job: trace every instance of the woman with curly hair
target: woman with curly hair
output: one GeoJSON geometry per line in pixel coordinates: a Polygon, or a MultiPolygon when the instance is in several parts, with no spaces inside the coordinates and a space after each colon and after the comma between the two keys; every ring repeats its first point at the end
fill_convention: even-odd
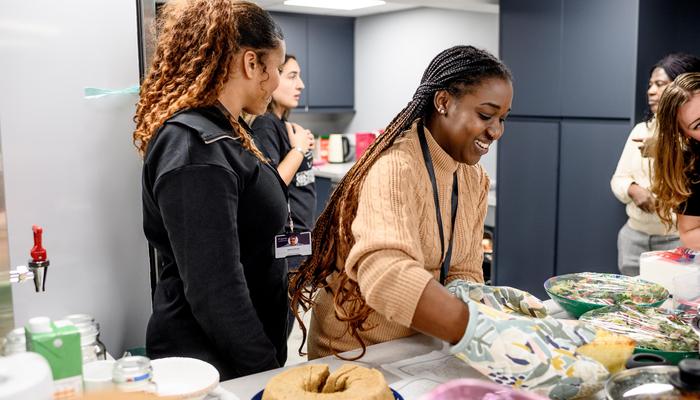
{"type": "Polygon", "coordinates": [[[610,183],[614,195],[625,205],[628,219],[618,233],[618,268],[622,274],[633,276],[639,275],[639,259],[642,252],[673,249],[679,246],[679,238],[675,226],[667,228],[655,213],[655,199],[650,190],[652,161],[647,145],[653,143],[656,124],[655,115],[657,111],[659,99],[668,85],[680,74],[688,72],[700,72],[700,58],[693,55],[682,53],[672,53],[662,58],[650,69],[647,93],[648,109],[644,121],[636,125],[629,135],[610,183]]]}
{"type": "Polygon", "coordinates": [[[681,241],[683,245],[694,250],[700,250],[700,73],[687,73],[679,76],[666,89],[660,99],[657,116],[658,122],[658,139],[653,149],[654,159],[652,192],[656,195],[656,209],[661,219],[669,226],[673,226],[672,209],[677,212],[677,225],[681,241]]]}
{"type": "Polygon", "coordinates": [[[284,61],[285,47],[282,33],[269,14],[253,3],[229,0],[178,0],[166,2],[154,59],[142,86],[135,119],[134,143],[144,158],[142,185],[145,235],[162,260],[153,300],[153,312],[147,327],[147,354],[152,358],[175,356],[198,358],[214,365],[224,380],[279,367],[286,361],[287,272],[284,260],[275,260],[273,252],[274,236],[282,230],[287,219],[287,187],[252,141],[250,129],[240,117],[241,113],[263,114],[279,81],[279,71],[284,61]]]}
{"type": "MultiPolygon", "coordinates": [[[[490,180],[478,162],[487,153],[491,144],[502,136],[512,100],[511,74],[506,66],[488,52],[469,46],[456,46],[439,53],[429,64],[411,101],[340,182],[313,230],[313,253],[293,276],[289,287],[293,311],[298,303],[305,309],[313,308],[308,345],[309,359],[361,348],[342,357],[356,359],[363,356],[368,346],[421,332],[452,344],[451,353],[494,380],[545,393],[562,400],[586,393],[609,376],[603,365],[577,354],[575,349],[595,336],[583,325],[566,326],[547,315],[543,305],[529,294],[513,288],[483,286],[481,242],[490,180]]],[[[304,333],[303,321],[296,315],[304,333]]]]}

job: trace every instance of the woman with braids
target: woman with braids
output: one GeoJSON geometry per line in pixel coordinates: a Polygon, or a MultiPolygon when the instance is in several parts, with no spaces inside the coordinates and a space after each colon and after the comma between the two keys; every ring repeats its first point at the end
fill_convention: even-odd
{"type": "Polygon", "coordinates": [[[147,355],[152,358],[175,356],[194,357],[211,363],[218,369],[223,380],[280,367],[286,361],[287,273],[285,260],[275,260],[273,252],[274,236],[282,230],[287,219],[286,185],[252,141],[250,129],[240,117],[241,113],[262,114],[279,82],[279,71],[284,61],[285,47],[281,31],[266,12],[252,3],[232,0],[178,0],[165,4],[156,52],[148,74],[142,85],[135,121],[134,143],[144,158],[143,177],[143,207],[145,235],[162,260],[153,300],[153,312],[147,328],[147,355]]]}
{"type": "MultiPolygon", "coordinates": [[[[489,181],[484,170],[478,163],[494,141],[502,137],[512,98],[511,76],[506,66],[487,52],[468,46],[455,46],[440,53],[430,62],[412,99],[339,183],[313,232],[313,254],[292,277],[290,288],[293,310],[298,303],[305,309],[313,308],[308,345],[309,359],[360,348],[353,359],[363,357],[367,346],[421,332],[453,344],[452,352],[496,381],[520,384],[564,398],[580,392],[587,382],[598,382],[608,376],[602,364],[575,356],[572,349],[593,337],[583,326],[567,327],[546,316],[543,305],[529,294],[512,288],[484,286],[481,267],[483,254],[481,247],[489,181]],[[564,356],[560,350],[572,350],[564,356]]],[[[305,336],[307,331],[298,315],[305,336]]]]}
{"type": "Polygon", "coordinates": [[[658,122],[658,139],[653,148],[654,161],[652,190],[656,197],[656,210],[662,220],[670,227],[674,225],[672,210],[677,212],[677,225],[682,245],[700,252],[700,73],[687,73],[679,76],[667,87],[660,99],[657,116],[658,122]]]}
{"type": "Polygon", "coordinates": [[[686,72],[700,72],[700,58],[684,53],[672,53],[659,60],[650,70],[647,94],[649,108],[644,121],[636,125],[630,134],[621,155],[616,169],[610,182],[613,193],[626,207],[628,219],[618,233],[618,267],[622,274],[633,276],[639,275],[639,259],[642,252],[674,249],[680,245],[675,227],[666,227],[655,213],[655,200],[650,190],[652,158],[648,155],[646,141],[652,142],[656,125],[655,115],[657,111],[659,99],[668,85],[679,75],[686,72]]]}

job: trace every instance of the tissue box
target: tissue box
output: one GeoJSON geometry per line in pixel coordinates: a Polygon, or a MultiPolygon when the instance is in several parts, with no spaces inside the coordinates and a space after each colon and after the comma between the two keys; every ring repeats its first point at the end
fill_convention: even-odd
{"type": "Polygon", "coordinates": [[[680,275],[700,270],[700,265],[696,264],[696,259],[693,254],[689,254],[680,249],[670,251],[655,251],[642,253],[640,257],[640,278],[649,281],[660,284],[670,292],[673,293],[673,278],[680,275]]]}

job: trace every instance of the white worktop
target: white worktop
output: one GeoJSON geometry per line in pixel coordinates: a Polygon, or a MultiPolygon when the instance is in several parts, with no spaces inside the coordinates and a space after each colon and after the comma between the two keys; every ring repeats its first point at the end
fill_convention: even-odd
{"type": "MultiPolygon", "coordinates": [[[[331,180],[331,182],[336,183],[340,181],[344,175],[348,172],[355,162],[351,161],[346,163],[327,163],[322,165],[314,166],[314,172],[316,177],[326,178],[331,180]]],[[[495,207],[497,202],[496,197],[496,188],[495,179],[491,179],[491,185],[488,197],[488,205],[491,207],[495,207]]]]}
{"type": "MultiPolygon", "coordinates": [[[[334,356],[330,356],[302,363],[226,381],[219,384],[222,388],[234,394],[242,400],[248,400],[263,389],[270,378],[278,374],[283,370],[306,364],[328,364],[332,372],[345,363],[351,363],[377,369],[382,372],[388,384],[402,394],[405,400],[413,400],[428,392],[440,382],[434,382],[432,386],[424,383],[413,384],[411,378],[403,377],[394,373],[395,369],[388,365],[437,352],[447,353],[445,342],[420,334],[409,337],[369,346],[365,355],[358,361],[344,361],[334,356]],[[411,387],[410,395],[401,389],[411,387]]],[[[452,374],[457,374],[460,378],[488,379],[466,364],[460,361],[450,365],[452,374]]],[[[571,319],[571,316],[567,314],[551,300],[546,300],[545,304],[553,317],[564,319],[571,319]]],[[[360,352],[356,350],[341,354],[347,358],[360,352]]],[[[602,391],[589,400],[603,399],[603,395],[602,391]]],[[[420,380],[420,376],[416,376],[414,380],[420,380]]],[[[431,379],[421,379],[426,382],[431,379]]],[[[442,381],[450,380],[447,378],[442,381]]]]}

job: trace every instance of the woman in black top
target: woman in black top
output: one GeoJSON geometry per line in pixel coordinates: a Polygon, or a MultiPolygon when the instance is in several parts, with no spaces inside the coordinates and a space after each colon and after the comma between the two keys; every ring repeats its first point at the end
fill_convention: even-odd
{"type": "Polygon", "coordinates": [[[170,2],[165,5],[158,44],[152,65],[142,86],[135,121],[134,143],[144,157],[142,198],[145,235],[162,260],[153,300],[153,312],[147,328],[147,355],[152,358],[175,356],[194,357],[213,364],[225,380],[282,366],[286,359],[287,272],[285,262],[274,258],[274,236],[283,229],[286,219],[286,185],[253,143],[250,130],[239,116],[244,111],[251,114],[263,113],[278,82],[285,51],[282,33],[267,13],[252,3],[227,0],[192,0],[185,2],[170,2]]]}
{"type": "MultiPolygon", "coordinates": [[[[299,64],[294,56],[288,54],[281,72],[280,83],[272,95],[272,99],[266,113],[254,119],[251,125],[254,133],[254,140],[273,166],[277,168],[279,174],[289,187],[289,194],[290,206],[295,232],[312,231],[316,204],[315,179],[313,169],[313,156],[311,152],[314,145],[314,138],[312,133],[297,124],[286,122],[290,110],[298,106],[300,94],[305,87],[301,77],[299,64]]],[[[288,257],[290,270],[295,270],[301,261],[301,257],[288,257]]]]}
{"type": "Polygon", "coordinates": [[[653,179],[652,190],[657,199],[657,210],[662,220],[670,226],[672,223],[671,210],[676,210],[679,235],[683,245],[696,251],[700,250],[700,73],[687,73],[679,76],[667,87],[660,99],[657,113],[658,125],[657,142],[653,147],[655,160],[652,175],[653,179]]]}

